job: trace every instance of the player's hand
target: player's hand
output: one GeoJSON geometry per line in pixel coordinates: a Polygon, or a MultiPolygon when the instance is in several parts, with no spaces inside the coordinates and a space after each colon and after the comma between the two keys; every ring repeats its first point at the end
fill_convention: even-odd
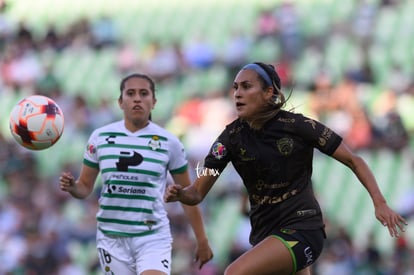
{"type": "Polygon", "coordinates": [[[75,180],[74,176],[71,173],[67,172],[63,172],[60,177],[59,180],[59,185],[61,190],[66,192],[70,192],[74,190],[75,186],[75,180]]]}
{"type": "Polygon", "coordinates": [[[182,188],[182,186],[175,184],[171,184],[167,186],[164,196],[164,201],[167,202],[172,202],[179,201],[179,194],[182,188]]]}
{"type": "Polygon", "coordinates": [[[400,215],[392,210],[386,203],[383,203],[375,207],[375,214],[377,218],[381,223],[382,225],[387,227],[392,238],[393,237],[399,237],[399,232],[405,232],[405,226],[408,225],[407,221],[400,215]]]}
{"type": "Polygon", "coordinates": [[[198,268],[201,269],[205,263],[206,263],[212,259],[213,257],[213,253],[211,247],[210,247],[207,239],[203,240],[205,241],[199,242],[198,241],[197,246],[195,258],[195,262],[198,263],[198,268]]]}

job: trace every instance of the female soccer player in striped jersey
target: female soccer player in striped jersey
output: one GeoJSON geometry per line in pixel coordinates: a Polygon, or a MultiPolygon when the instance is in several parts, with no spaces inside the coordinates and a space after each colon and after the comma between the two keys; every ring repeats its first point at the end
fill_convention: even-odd
{"type": "MultiPolygon", "coordinates": [[[[97,216],[97,245],[102,270],[106,274],[128,274],[155,275],[170,274],[171,270],[172,236],[166,210],[164,206],[163,197],[167,182],[167,174],[170,173],[175,183],[184,186],[190,185],[187,162],[183,146],[178,138],[150,120],[150,114],[156,103],[155,84],[149,76],[140,74],[132,74],[122,80],[120,86],[121,93],[118,102],[124,114],[124,119],[96,129],[91,135],[87,144],[80,176],[77,180],[69,172],[62,172],[60,179],[60,188],[76,198],[83,199],[92,193],[95,181],[100,172],[103,183],[97,216]]],[[[200,209],[194,206],[182,205],[196,237],[197,247],[195,258],[200,268],[213,257],[205,231],[200,209]]]]}

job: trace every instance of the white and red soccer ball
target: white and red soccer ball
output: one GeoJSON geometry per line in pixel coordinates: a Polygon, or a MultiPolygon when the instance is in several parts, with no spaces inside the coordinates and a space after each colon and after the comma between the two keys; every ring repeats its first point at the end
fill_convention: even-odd
{"type": "Polygon", "coordinates": [[[10,116],[10,131],[15,140],[21,145],[32,150],[42,150],[50,147],[57,142],[63,133],[64,125],[64,117],[61,109],[54,100],[48,97],[40,95],[31,95],[19,101],[12,110],[10,116]]]}

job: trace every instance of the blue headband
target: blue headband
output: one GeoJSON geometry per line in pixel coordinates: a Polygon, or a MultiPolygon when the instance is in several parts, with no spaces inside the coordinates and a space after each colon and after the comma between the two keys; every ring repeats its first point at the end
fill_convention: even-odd
{"type": "Polygon", "coordinates": [[[270,77],[266,71],[260,66],[256,64],[252,63],[245,65],[242,69],[242,70],[247,69],[253,70],[261,76],[269,86],[273,86],[273,83],[270,77]]]}

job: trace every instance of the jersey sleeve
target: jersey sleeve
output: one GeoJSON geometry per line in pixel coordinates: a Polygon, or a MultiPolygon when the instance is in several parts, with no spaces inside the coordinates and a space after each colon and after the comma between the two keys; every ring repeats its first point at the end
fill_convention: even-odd
{"type": "Polygon", "coordinates": [[[95,130],[89,138],[86,147],[84,151],[84,155],[83,164],[84,164],[90,167],[99,169],[99,159],[97,150],[98,146],[98,134],[95,130]]]}
{"type": "Polygon", "coordinates": [[[311,118],[300,115],[297,120],[298,125],[294,126],[299,130],[301,136],[305,138],[305,141],[311,144],[311,145],[327,155],[332,155],[339,146],[342,141],[342,137],[340,136],[331,129],[325,125],[311,118]]]}
{"type": "Polygon", "coordinates": [[[221,172],[227,165],[230,160],[230,146],[229,139],[228,128],[226,128],[213,143],[210,148],[208,153],[204,160],[204,167],[209,168],[216,169],[221,172]]]}
{"type": "Polygon", "coordinates": [[[171,141],[169,151],[169,155],[170,159],[167,167],[171,174],[174,174],[183,172],[187,170],[188,163],[187,158],[183,144],[177,139],[179,138],[172,138],[171,141]]]}

